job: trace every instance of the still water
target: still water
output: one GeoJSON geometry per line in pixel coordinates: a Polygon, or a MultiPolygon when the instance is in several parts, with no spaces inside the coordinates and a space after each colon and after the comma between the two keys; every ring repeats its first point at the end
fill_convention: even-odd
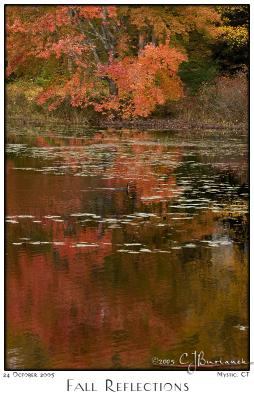
{"type": "Polygon", "coordinates": [[[150,132],[103,130],[87,131],[83,128],[49,127],[9,127],[7,133],[6,156],[6,366],[11,369],[135,369],[174,368],[178,366],[180,354],[204,351],[206,360],[248,360],[248,147],[246,135],[240,133],[150,132]],[[158,360],[173,360],[175,364],[161,367],[158,360]]]}

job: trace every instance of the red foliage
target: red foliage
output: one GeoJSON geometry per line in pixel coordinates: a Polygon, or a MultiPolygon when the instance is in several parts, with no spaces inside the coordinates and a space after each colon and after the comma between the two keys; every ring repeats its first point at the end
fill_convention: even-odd
{"type": "Polygon", "coordinates": [[[68,99],[72,107],[82,107],[93,106],[95,110],[106,113],[119,113],[125,117],[140,116],[146,117],[159,105],[169,100],[176,100],[183,96],[183,87],[177,74],[179,65],[187,59],[182,49],[178,49],[169,42],[172,33],[186,34],[192,29],[202,29],[213,26],[213,22],[217,22],[217,14],[208,7],[204,7],[201,14],[197,14],[197,7],[179,8],[177,12],[169,7],[140,7],[141,15],[138,8],[111,6],[30,6],[21,7],[7,7],[7,52],[8,60],[7,75],[20,70],[28,74],[30,61],[38,60],[42,65],[52,58],[56,60],[58,67],[51,71],[53,78],[50,87],[45,87],[38,99],[39,104],[46,104],[51,111],[60,105],[64,99],[68,99]],[[133,38],[138,44],[134,47],[133,38]]]}
{"type": "Polygon", "coordinates": [[[179,51],[164,44],[156,46],[149,44],[140,53],[137,57],[126,57],[122,60],[118,61],[113,61],[108,67],[101,67],[99,72],[103,74],[105,73],[116,82],[119,90],[117,97],[106,103],[101,104],[99,109],[119,109],[124,102],[125,106],[129,103],[129,107],[124,106],[123,115],[129,117],[132,115],[147,116],[153,111],[158,104],[164,104],[166,100],[176,100],[183,95],[182,85],[177,73],[179,64],[187,58],[179,51]],[[167,84],[162,84],[163,76],[167,76],[167,84]]]}

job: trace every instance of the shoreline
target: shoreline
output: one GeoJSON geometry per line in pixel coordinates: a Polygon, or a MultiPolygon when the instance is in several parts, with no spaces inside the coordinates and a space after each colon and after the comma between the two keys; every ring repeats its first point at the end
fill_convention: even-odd
{"type": "Polygon", "coordinates": [[[123,120],[119,121],[106,122],[105,125],[108,128],[123,128],[146,129],[168,130],[183,131],[192,129],[199,130],[248,130],[248,126],[244,124],[234,125],[225,124],[216,122],[198,123],[194,122],[190,122],[182,120],[158,119],[149,119],[147,120],[133,120],[127,121],[123,120]]]}
{"type": "Polygon", "coordinates": [[[133,120],[98,121],[98,125],[93,123],[89,124],[85,121],[66,120],[54,118],[33,118],[29,119],[23,116],[5,116],[5,125],[6,129],[10,125],[14,124],[43,126],[48,124],[49,125],[56,124],[70,126],[82,126],[88,129],[127,129],[150,130],[163,130],[184,131],[193,129],[197,131],[204,130],[212,130],[216,131],[220,130],[227,131],[248,131],[248,125],[244,124],[232,125],[215,122],[200,123],[184,121],[185,120],[161,119],[133,120]]]}

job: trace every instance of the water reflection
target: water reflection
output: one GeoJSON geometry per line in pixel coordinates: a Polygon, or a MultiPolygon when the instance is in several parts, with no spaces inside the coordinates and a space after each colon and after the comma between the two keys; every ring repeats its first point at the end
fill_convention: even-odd
{"type": "Polygon", "coordinates": [[[39,128],[10,129],[6,151],[7,195],[6,213],[7,229],[6,247],[7,365],[13,369],[155,369],[151,361],[154,356],[167,359],[178,358],[181,353],[203,350],[209,359],[248,359],[248,306],[247,195],[247,145],[245,136],[215,137],[211,134],[195,135],[153,132],[113,131],[85,132],[81,129],[71,132],[59,128],[46,130],[42,136],[39,128]]]}

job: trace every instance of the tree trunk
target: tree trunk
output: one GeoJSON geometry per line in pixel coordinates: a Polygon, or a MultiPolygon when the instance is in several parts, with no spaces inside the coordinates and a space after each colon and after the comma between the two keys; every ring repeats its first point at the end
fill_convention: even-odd
{"type": "Polygon", "coordinates": [[[113,80],[109,79],[109,89],[110,95],[118,95],[118,88],[116,84],[113,80]]]}
{"type": "Polygon", "coordinates": [[[67,66],[69,74],[71,75],[73,72],[73,63],[72,59],[68,58],[67,62],[67,66]]]}
{"type": "Polygon", "coordinates": [[[138,41],[139,39],[138,46],[139,52],[144,49],[145,43],[145,33],[140,32],[139,35],[138,41]]]}
{"type": "Polygon", "coordinates": [[[156,38],[154,32],[155,31],[152,31],[151,38],[152,43],[155,47],[156,43],[156,38]]]}

